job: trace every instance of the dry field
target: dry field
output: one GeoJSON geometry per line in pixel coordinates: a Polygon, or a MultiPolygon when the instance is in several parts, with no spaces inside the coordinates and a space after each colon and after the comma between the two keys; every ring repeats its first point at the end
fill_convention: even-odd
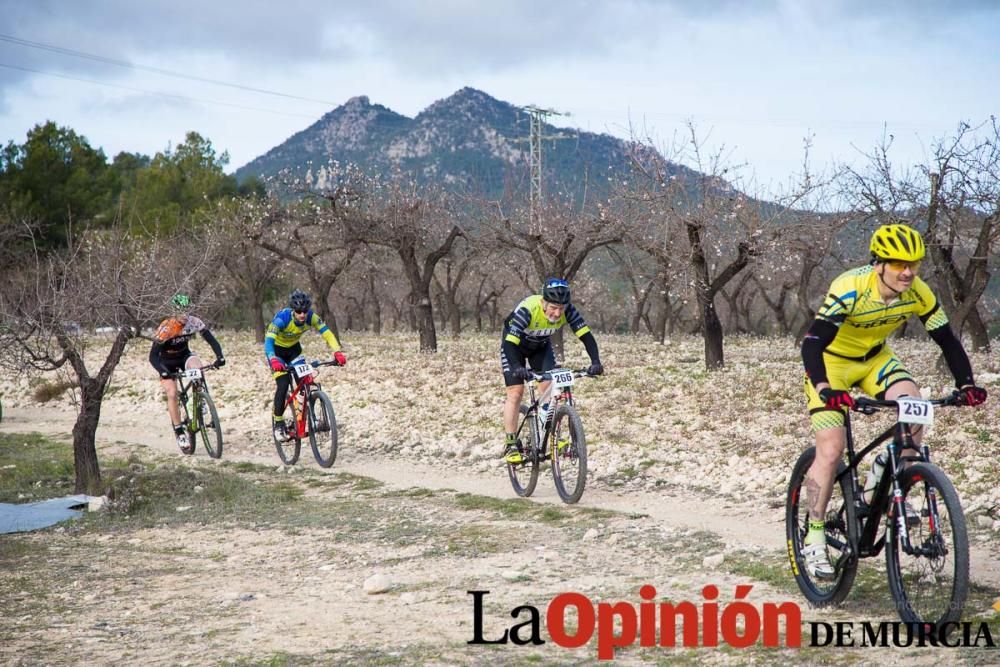
{"type": "MultiPolygon", "coordinates": [[[[473,645],[473,590],[484,590],[484,637],[493,640],[514,623],[510,611],[521,604],[544,609],[557,594],[575,590],[594,600],[640,602],[639,587],[652,584],[660,601],[704,603],[703,587],[716,585],[722,609],[740,584],[752,584],[749,603],[797,601],[807,633],[809,621],[895,620],[882,558],[864,561],[849,602],[835,610],[809,609],[792,580],[784,551],[784,492],[790,467],[809,439],[798,350],[789,339],[727,338],[725,371],[705,373],[700,339],[679,337],[662,346],[642,338],[599,335],[607,376],[580,382],[576,395],[587,434],[591,473],[580,505],[561,505],[546,470],[532,500],[515,499],[500,462],[502,390],[495,337],[444,338],[438,355],[420,355],[414,336],[345,335],[349,366],[324,370],[321,377],[338,413],[341,449],[333,469],[321,470],[306,449],[294,469],[280,466],[267,429],[273,385],[260,349],[246,333],[221,333],[229,365],[209,378],[227,439],[222,461],[177,453],[146,344],[132,348],[116,372],[113,390],[105,402],[98,437],[105,478],[119,490],[112,510],[56,529],[0,537],[0,662],[7,664],[564,664],[596,661],[596,640],[575,650],[545,645],[473,645]]],[[[989,621],[1000,643],[1000,616],[989,607],[1000,597],[1000,466],[996,454],[1000,438],[1000,363],[995,355],[972,358],[978,379],[991,391],[990,403],[978,409],[940,410],[930,438],[935,461],[953,478],[966,508],[974,560],[966,620],[989,621]]],[[[981,649],[763,648],[759,643],[749,648],[626,648],[616,654],[623,664],[870,663],[902,658],[914,664],[997,662],[997,652],[981,649]]],[[[0,428],[4,448],[30,451],[41,438],[67,443],[74,415],[71,392],[45,404],[34,403],[29,378],[0,376],[4,415],[0,428]]],[[[934,368],[934,343],[923,339],[893,344],[914,376],[938,395],[951,381],[934,368]]],[[[584,365],[583,347],[569,340],[567,366],[584,365]]],[[[880,416],[859,427],[859,439],[871,434],[888,419],[880,416]]],[[[19,494],[24,501],[51,494],[42,483],[19,494]]],[[[321,339],[305,338],[306,352],[324,353],[321,339]]]]}

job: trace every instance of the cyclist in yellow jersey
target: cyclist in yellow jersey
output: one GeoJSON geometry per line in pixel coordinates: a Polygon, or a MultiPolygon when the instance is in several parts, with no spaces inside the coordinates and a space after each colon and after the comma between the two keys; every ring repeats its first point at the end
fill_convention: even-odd
{"type": "MultiPolygon", "coordinates": [[[[504,458],[509,463],[520,463],[524,459],[516,435],[518,415],[524,390],[524,381],[533,377],[530,368],[539,373],[555,368],[555,360],[550,337],[567,323],[584,345],[591,362],[588,371],[591,375],[601,375],[603,371],[596,340],[582,316],[570,302],[570,291],[567,280],[549,278],[540,293],[528,297],[520,302],[505,320],[501,343],[501,364],[507,392],[503,413],[505,433],[504,458]]],[[[550,383],[542,382],[539,386],[540,395],[544,393],[550,383]]]]}
{"type": "MultiPolygon", "coordinates": [[[[904,396],[920,396],[919,388],[887,343],[887,337],[913,314],[918,317],[931,337],[940,347],[958,388],[969,405],[978,405],[986,400],[986,390],[975,385],[970,361],[931,289],[917,274],[926,248],[919,232],[905,224],[883,225],[874,233],[870,243],[871,261],[869,265],[848,271],[836,278],[802,343],[802,356],[806,372],[805,391],[816,443],[816,457],[806,480],[810,525],[803,549],[810,575],[831,580],[835,575],[826,551],[824,519],[834,482],[835,472],[846,446],[844,411],[855,405],[849,389],[855,386],[875,398],[891,400],[904,396]]],[[[913,439],[919,444],[922,429],[916,426],[913,439]]],[[[915,455],[911,450],[904,450],[904,454],[915,455]]]]}
{"type": "Polygon", "coordinates": [[[341,366],[346,365],[346,358],[335,335],[317,314],[311,310],[311,300],[308,294],[296,289],[290,294],[289,307],[278,311],[267,329],[265,337],[265,355],[273,376],[276,382],[276,389],[273,404],[273,423],[274,437],[283,441],[287,436],[283,415],[284,405],[291,383],[286,366],[303,353],[299,341],[303,333],[310,327],[320,333],[332,351],[334,359],[341,366]]]}

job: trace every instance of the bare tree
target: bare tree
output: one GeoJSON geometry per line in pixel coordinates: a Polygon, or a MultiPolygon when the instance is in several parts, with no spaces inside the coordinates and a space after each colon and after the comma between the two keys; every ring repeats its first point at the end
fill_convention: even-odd
{"type": "Polygon", "coordinates": [[[436,267],[440,261],[449,256],[457,240],[464,235],[462,229],[457,223],[461,216],[457,207],[443,191],[430,187],[422,187],[397,175],[386,183],[374,178],[357,175],[346,187],[351,194],[354,213],[360,218],[359,224],[352,227],[352,238],[364,243],[388,248],[394,251],[401,261],[403,274],[409,284],[409,305],[420,339],[420,351],[425,352],[437,352],[437,340],[430,289],[436,267]]]}
{"type": "Polygon", "coordinates": [[[299,189],[297,193],[305,196],[306,200],[295,204],[283,205],[274,199],[270,200],[257,226],[250,231],[249,236],[260,247],[301,268],[306,275],[316,310],[339,337],[339,328],[330,302],[331,290],[338,279],[349,266],[361,244],[351,231],[354,224],[363,224],[354,206],[357,197],[349,185],[338,184],[329,189],[319,190],[299,189]]]}
{"type": "MultiPolygon", "coordinates": [[[[710,370],[724,366],[723,331],[715,302],[722,289],[778,239],[779,224],[814,186],[806,173],[798,184],[786,194],[779,194],[774,203],[747,194],[735,186],[747,187],[737,178],[736,168],[728,166],[726,150],[723,146],[712,152],[705,152],[705,140],[699,136],[693,124],[688,123],[688,137],[682,142],[676,142],[666,158],[648,140],[644,143],[633,142],[632,162],[636,172],[642,177],[628,196],[647,205],[654,221],[660,221],[662,229],[639,246],[655,257],[658,248],[670,248],[665,243],[672,238],[686,241],[687,277],[698,305],[701,332],[705,340],[705,363],[710,370]]],[[[672,260],[675,250],[667,258],[672,260]]]]}
{"type": "Polygon", "coordinates": [[[79,413],[72,432],[77,493],[100,493],[101,477],[95,442],[102,404],[114,371],[128,344],[140,335],[141,327],[163,312],[173,292],[185,286],[184,277],[205,267],[205,255],[198,257],[182,238],[161,243],[160,239],[131,236],[120,223],[107,230],[71,235],[68,249],[43,256],[36,251],[22,256],[16,265],[9,265],[0,280],[0,364],[24,372],[49,372],[68,368],[78,388],[79,413]],[[89,366],[84,354],[93,347],[100,350],[104,360],[96,371],[89,366]],[[112,328],[114,335],[110,342],[104,337],[94,337],[86,333],[99,326],[112,328]],[[184,266],[184,274],[171,273],[170,267],[184,266]]]}
{"type": "Polygon", "coordinates": [[[844,196],[870,223],[877,224],[903,220],[919,226],[919,220],[926,219],[926,238],[932,266],[929,276],[958,334],[967,329],[976,349],[988,350],[990,345],[987,329],[979,306],[990,277],[989,264],[1000,238],[1000,129],[995,118],[975,128],[961,122],[953,136],[935,141],[929,163],[904,169],[898,168],[890,158],[893,136],[887,134],[867,157],[869,162],[864,169],[845,168],[844,196]]]}
{"type": "MultiPolygon", "coordinates": [[[[586,199],[580,211],[575,210],[566,202],[551,203],[543,207],[538,220],[533,223],[527,211],[519,207],[509,207],[500,201],[490,202],[493,230],[498,244],[504,248],[520,252],[529,259],[534,272],[536,285],[540,285],[546,278],[553,277],[574,280],[589,255],[596,249],[620,243],[623,237],[621,222],[606,204],[588,205],[586,199]]],[[[551,338],[556,357],[561,359],[563,354],[561,329],[551,338]]]]}
{"type": "Polygon", "coordinates": [[[253,199],[236,199],[218,202],[215,216],[218,224],[211,227],[213,242],[223,265],[245,294],[252,310],[252,321],[256,340],[259,344],[264,341],[267,321],[263,310],[266,297],[281,266],[281,259],[275,254],[253,241],[252,237],[260,227],[265,211],[265,205],[253,199]]]}

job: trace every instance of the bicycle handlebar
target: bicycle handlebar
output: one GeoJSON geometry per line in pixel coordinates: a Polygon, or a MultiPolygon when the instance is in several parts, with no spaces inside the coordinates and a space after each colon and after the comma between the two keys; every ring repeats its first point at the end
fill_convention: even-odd
{"type": "MultiPolygon", "coordinates": [[[[547,371],[542,373],[539,373],[532,371],[532,376],[531,380],[538,381],[551,380],[551,371],[547,371]]],[[[581,369],[575,369],[571,370],[574,378],[587,377],[598,377],[590,374],[588,368],[583,368],[581,369]]]]}
{"type": "Polygon", "coordinates": [[[185,370],[200,370],[203,372],[211,370],[218,370],[219,368],[216,361],[212,363],[195,369],[181,369],[173,372],[168,375],[168,378],[175,379],[179,379],[182,377],[185,370]]]}
{"type": "Polygon", "coordinates": [[[317,368],[323,366],[340,366],[342,365],[335,360],[325,361],[314,360],[308,363],[314,368],[317,368]]]}
{"type": "MultiPolygon", "coordinates": [[[[881,410],[898,407],[898,400],[880,400],[872,399],[862,396],[855,399],[855,405],[851,410],[869,415],[873,414],[881,410]]],[[[967,405],[964,397],[959,391],[954,391],[950,396],[932,399],[926,399],[932,404],[936,406],[963,406],[967,405]]]]}

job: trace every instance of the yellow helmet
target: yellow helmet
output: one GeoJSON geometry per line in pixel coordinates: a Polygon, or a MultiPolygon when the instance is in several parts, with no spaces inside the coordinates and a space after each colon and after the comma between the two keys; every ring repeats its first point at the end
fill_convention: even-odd
{"type": "Polygon", "coordinates": [[[921,260],[925,255],[925,245],[919,232],[909,226],[901,224],[890,224],[879,227],[874,233],[871,239],[870,250],[875,257],[880,260],[896,260],[914,262],[921,260]]]}

